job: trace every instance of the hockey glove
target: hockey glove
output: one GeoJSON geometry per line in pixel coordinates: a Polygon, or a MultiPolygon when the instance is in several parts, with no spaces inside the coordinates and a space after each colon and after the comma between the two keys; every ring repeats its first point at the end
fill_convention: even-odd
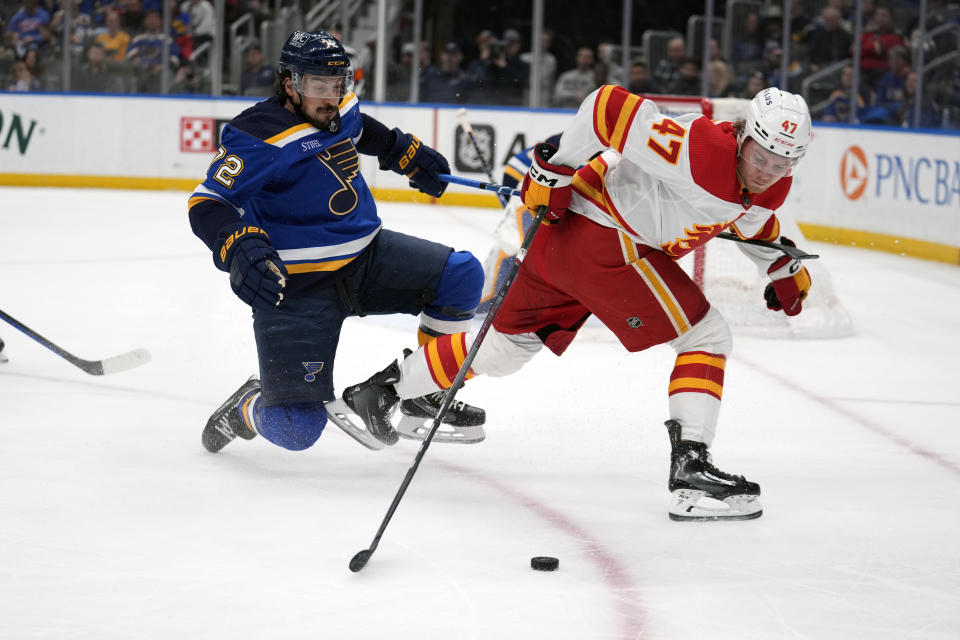
{"type": "MultiPolygon", "coordinates": [[[[775,311],[783,310],[786,315],[791,316],[799,314],[802,309],[802,303],[807,297],[811,284],[811,278],[808,271],[799,260],[786,256],[782,256],[772,263],[767,272],[772,282],[766,285],[764,295],[768,308],[775,311]]],[[[786,237],[781,237],[780,243],[788,246],[795,247],[795,243],[786,237]]]]}
{"type": "Polygon", "coordinates": [[[221,230],[214,252],[214,261],[218,269],[229,272],[231,288],[240,299],[254,308],[264,310],[276,307],[283,298],[282,290],[286,283],[287,271],[265,232],[258,227],[239,222],[228,226],[221,230]]]}
{"type": "Polygon", "coordinates": [[[380,169],[388,169],[408,177],[411,187],[434,197],[441,197],[448,184],[440,181],[436,175],[450,173],[449,165],[444,156],[432,148],[424,144],[415,136],[395,128],[396,140],[391,149],[380,158],[380,169]]]}
{"type": "Polygon", "coordinates": [[[572,188],[571,184],[575,170],[567,166],[551,164],[550,159],[558,150],[556,146],[546,143],[539,143],[534,147],[533,161],[523,180],[521,188],[521,198],[525,206],[534,213],[543,205],[548,206],[547,218],[552,221],[559,220],[565,213],[570,204],[572,188]]]}

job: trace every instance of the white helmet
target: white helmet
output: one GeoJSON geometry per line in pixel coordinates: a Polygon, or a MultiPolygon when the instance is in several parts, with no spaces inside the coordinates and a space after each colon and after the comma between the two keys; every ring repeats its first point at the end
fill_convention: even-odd
{"type": "Polygon", "coordinates": [[[738,141],[738,151],[746,137],[752,138],[763,148],[777,155],[793,160],[795,164],[805,154],[811,138],[811,117],[806,103],[801,96],[772,87],[761,90],[747,106],[746,123],[738,141]]]}

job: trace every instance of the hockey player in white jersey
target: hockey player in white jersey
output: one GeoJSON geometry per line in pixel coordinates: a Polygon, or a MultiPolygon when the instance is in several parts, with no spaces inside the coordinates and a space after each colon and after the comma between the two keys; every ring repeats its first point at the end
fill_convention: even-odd
{"type": "MultiPolygon", "coordinates": [[[[467,375],[505,376],[518,370],[544,346],[560,356],[589,316],[596,315],[631,353],[668,342],[677,352],[668,387],[669,419],[666,423],[672,449],[668,488],[673,493],[668,515],[675,520],[751,519],[761,516],[760,485],[714,467],[709,448],[715,437],[723,388],[725,363],[733,345],[728,324],[676,261],[726,229],[744,238],[774,241],[780,236],[776,212],[791,188],[791,171],[805,153],[811,138],[810,112],[801,97],[773,88],[764,89],[750,102],[745,122],[713,122],[699,113],[669,118],[653,102],[609,84],[588,95],[557,148],[540,144],[522,186],[523,203],[533,210],[546,204],[549,224],[540,229],[467,375]]],[[[378,374],[355,388],[354,396],[371,404],[382,403],[387,409],[371,413],[373,420],[386,420],[397,401],[450,387],[474,340],[473,334],[454,334],[433,339],[401,363],[399,381],[378,374]]],[[[776,249],[740,244],[745,253],[767,272],[771,281],[763,293],[769,310],[794,315],[800,312],[811,283],[806,267],[776,249]]]]}

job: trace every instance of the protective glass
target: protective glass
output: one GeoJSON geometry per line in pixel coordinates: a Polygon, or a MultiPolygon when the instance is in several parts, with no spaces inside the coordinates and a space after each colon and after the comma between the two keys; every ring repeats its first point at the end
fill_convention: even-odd
{"type": "Polygon", "coordinates": [[[347,92],[349,88],[348,77],[341,75],[293,74],[291,79],[296,90],[305,97],[335,99],[339,101],[347,92]]]}

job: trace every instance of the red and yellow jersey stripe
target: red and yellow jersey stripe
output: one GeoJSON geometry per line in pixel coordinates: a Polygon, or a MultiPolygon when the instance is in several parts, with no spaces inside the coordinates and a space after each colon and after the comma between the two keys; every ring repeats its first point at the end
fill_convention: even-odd
{"type": "Polygon", "coordinates": [[[678,354],[674,368],[671,374],[668,395],[673,395],[679,393],[702,393],[710,395],[720,400],[722,396],[723,383],[726,359],[725,355],[708,353],[701,351],[692,351],[678,354]]]}
{"type": "Polygon", "coordinates": [[[644,98],[634,94],[619,86],[606,85],[601,88],[594,104],[593,123],[595,132],[599,140],[606,146],[613,148],[622,153],[624,148],[631,125],[644,98]]]}

